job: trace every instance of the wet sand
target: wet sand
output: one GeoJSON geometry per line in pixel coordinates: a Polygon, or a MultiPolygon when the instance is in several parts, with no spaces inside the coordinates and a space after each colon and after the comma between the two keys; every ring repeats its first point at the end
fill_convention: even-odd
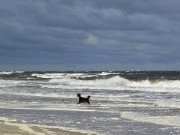
{"type": "Polygon", "coordinates": [[[0,120],[0,131],[1,135],[94,135],[96,134],[86,133],[82,133],[79,131],[73,131],[63,130],[57,127],[58,128],[54,127],[47,127],[31,125],[24,124],[20,124],[16,123],[8,122],[5,120],[0,120]]]}

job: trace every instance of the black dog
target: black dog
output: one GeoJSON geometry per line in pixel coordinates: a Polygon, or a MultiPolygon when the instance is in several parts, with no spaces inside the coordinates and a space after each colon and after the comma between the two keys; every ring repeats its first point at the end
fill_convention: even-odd
{"type": "Polygon", "coordinates": [[[90,104],[89,100],[90,98],[90,96],[89,96],[86,98],[81,97],[81,96],[82,95],[77,93],[77,96],[79,100],[77,104],[83,103],[87,103],[90,104]]]}

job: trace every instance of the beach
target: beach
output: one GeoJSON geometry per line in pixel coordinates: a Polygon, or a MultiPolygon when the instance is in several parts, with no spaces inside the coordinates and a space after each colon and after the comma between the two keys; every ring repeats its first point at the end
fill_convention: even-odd
{"type": "Polygon", "coordinates": [[[52,127],[42,126],[34,125],[20,124],[12,122],[8,122],[5,118],[0,118],[0,134],[3,135],[94,135],[96,134],[86,133],[81,133],[80,131],[76,131],[64,130],[66,129],[62,130],[61,128],[56,127],[52,127]]]}

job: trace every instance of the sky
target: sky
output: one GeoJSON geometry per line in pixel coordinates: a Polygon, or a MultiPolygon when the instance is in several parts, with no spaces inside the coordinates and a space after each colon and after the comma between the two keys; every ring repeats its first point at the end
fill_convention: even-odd
{"type": "Polygon", "coordinates": [[[51,70],[62,71],[71,70],[75,71],[80,70],[109,70],[107,71],[119,70],[180,70],[180,0],[0,0],[0,71],[15,70],[51,70]]]}

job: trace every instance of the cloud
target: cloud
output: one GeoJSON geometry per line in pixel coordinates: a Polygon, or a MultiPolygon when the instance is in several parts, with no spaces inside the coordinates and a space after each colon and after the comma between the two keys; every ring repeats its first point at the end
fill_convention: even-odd
{"type": "Polygon", "coordinates": [[[44,0],[30,1],[32,0],[22,1],[24,0],[12,1],[0,0],[1,3],[0,8],[0,57],[1,55],[0,64],[32,64],[30,65],[42,64],[46,65],[57,64],[98,64],[127,64],[131,65],[135,64],[155,63],[164,64],[175,63],[179,62],[180,56],[178,51],[180,42],[179,36],[180,32],[180,18],[179,14],[180,10],[179,6],[180,2],[177,0],[172,1],[170,0],[147,1],[141,0],[136,1],[128,0],[124,1],[116,0],[111,1],[107,0],[93,0],[89,1],[79,0],[56,0],[50,1],[44,0]]]}
{"type": "Polygon", "coordinates": [[[85,41],[86,44],[95,45],[98,43],[98,39],[94,36],[89,34],[86,36],[88,36],[86,40],[85,41]]]}

